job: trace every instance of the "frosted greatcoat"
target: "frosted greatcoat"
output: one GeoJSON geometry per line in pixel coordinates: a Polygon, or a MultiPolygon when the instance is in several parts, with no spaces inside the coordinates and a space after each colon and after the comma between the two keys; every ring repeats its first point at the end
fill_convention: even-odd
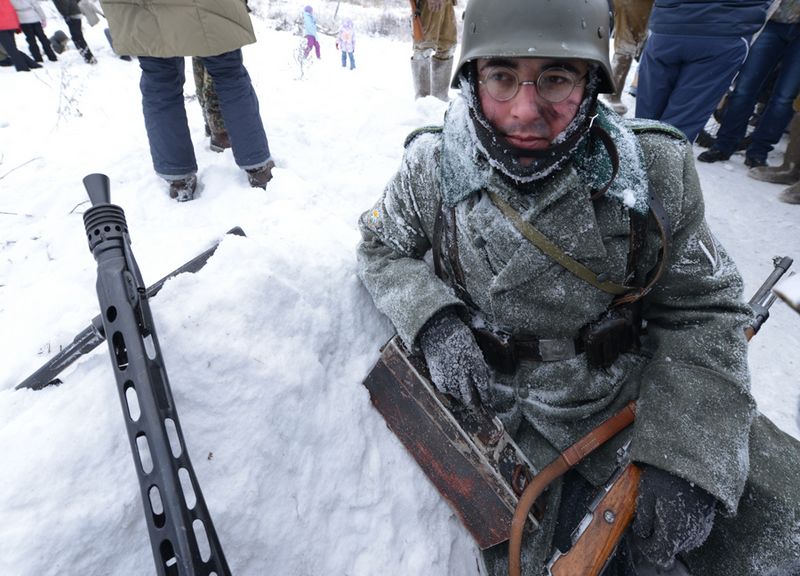
{"type": "MultiPolygon", "coordinates": [[[[506,331],[532,333],[545,338],[570,338],[605,310],[612,297],[572,275],[523,238],[483,191],[492,190],[514,205],[526,219],[579,262],[621,284],[628,252],[630,210],[641,210],[648,187],[660,196],[672,223],[673,245],[663,277],[643,301],[648,333],[643,352],[623,354],[609,370],[591,369],[582,356],[560,362],[523,362],[513,375],[495,374],[493,406],[537,467],[542,467],[564,449],[634,397],[638,399],[638,418],[630,434],[633,460],[660,467],[697,484],[718,498],[723,515],[740,514],[729,522],[719,518],[709,543],[685,560],[697,575],[753,576],[800,563],[797,490],[800,481],[799,444],[758,416],[755,443],[748,439],[756,409],[750,393],[743,328],[751,313],[741,300],[742,282],[735,266],[710,232],[704,218],[702,196],[690,145],[672,130],[653,123],[632,133],[631,123],[605,112],[602,117],[614,127],[623,170],[618,188],[592,205],[590,188],[603,166],[588,161],[583,148],[566,167],[522,193],[494,168],[476,147],[463,99],[452,102],[442,130],[425,131],[408,140],[402,164],[375,206],[360,218],[359,274],[381,312],[388,316],[407,345],[414,348],[421,326],[443,307],[464,305],[426,262],[439,204],[455,205],[458,254],[467,290],[487,322],[506,331]],[[777,463],[764,437],[779,439],[786,461],[777,463]],[[735,539],[747,533],[753,544],[729,543],[725,534],[733,529],[735,539]],[[760,485],[745,488],[752,458],[760,485]],[[516,432],[522,418],[528,423],[516,432]]],[[[534,575],[548,551],[561,486],[552,489],[542,530],[526,543],[522,562],[534,575]]],[[[605,481],[614,468],[617,440],[580,464],[579,471],[595,486],[605,481]]],[[[640,279],[655,266],[660,238],[652,224],[637,275],[640,279]]],[[[500,575],[506,567],[503,552],[486,555],[491,571],[500,575]]]]}

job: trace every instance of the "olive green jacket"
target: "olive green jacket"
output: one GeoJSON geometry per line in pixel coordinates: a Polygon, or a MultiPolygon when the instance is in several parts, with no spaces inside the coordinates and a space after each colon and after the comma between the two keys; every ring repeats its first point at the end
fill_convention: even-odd
{"type": "Polygon", "coordinates": [[[245,2],[241,0],[100,0],[109,23],[115,52],[124,55],[163,57],[196,56],[215,56],[238,49],[256,40],[245,2]]]}
{"type": "MultiPolygon", "coordinates": [[[[522,418],[529,424],[523,444],[534,464],[540,467],[629,401],[637,398],[637,420],[630,435],[633,460],[662,468],[701,486],[720,501],[723,514],[735,515],[749,472],[749,431],[756,410],[749,388],[744,329],[751,313],[741,299],[742,283],[738,271],[703,219],[703,201],[690,144],[665,125],[631,123],[603,110],[601,115],[615,139],[621,158],[619,184],[600,200],[590,201],[591,189],[608,168],[584,151],[557,173],[523,191],[494,169],[473,143],[465,104],[460,97],[451,104],[442,129],[423,131],[408,140],[401,166],[374,207],[360,218],[359,274],[380,311],[388,316],[407,345],[414,348],[419,331],[432,316],[447,306],[465,306],[452,289],[435,275],[428,260],[439,205],[454,206],[459,262],[464,272],[465,287],[486,322],[509,333],[531,333],[543,338],[573,338],[607,308],[613,297],[574,276],[525,239],[484,192],[490,190],[507,200],[544,235],[593,271],[621,284],[626,271],[631,210],[646,211],[648,194],[654,191],[661,199],[671,221],[673,242],[664,274],[642,302],[648,332],[641,352],[623,354],[608,370],[590,368],[583,355],[556,362],[522,362],[514,375],[494,374],[493,406],[513,434],[522,418]]],[[[581,464],[579,471],[596,485],[608,479],[616,464],[614,452],[622,437],[581,464]]],[[[651,225],[637,271],[640,283],[657,264],[661,237],[651,225]]],[[[542,542],[534,543],[533,562],[541,561],[549,549],[545,521],[542,542]]]]}

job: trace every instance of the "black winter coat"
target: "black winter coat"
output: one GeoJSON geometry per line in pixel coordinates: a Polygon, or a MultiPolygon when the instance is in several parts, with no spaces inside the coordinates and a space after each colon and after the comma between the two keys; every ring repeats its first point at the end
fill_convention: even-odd
{"type": "Polygon", "coordinates": [[[61,15],[65,18],[76,16],[80,17],[81,13],[77,0],[52,0],[61,15]]]}

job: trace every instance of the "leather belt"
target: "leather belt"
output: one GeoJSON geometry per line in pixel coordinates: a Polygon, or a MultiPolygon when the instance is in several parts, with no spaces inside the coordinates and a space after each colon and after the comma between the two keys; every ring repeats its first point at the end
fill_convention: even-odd
{"type": "Polygon", "coordinates": [[[576,357],[584,351],[584,345],[582,339],[561,339],[541,338],[531,335],[512,335],[494,332],[480,328],[473,328],[473,332],[479,346],[484,354],[486,361],[499,371],[507,373],[515,372],[520,361],[538,361],[545,362],[565,360],[576,357]]]}

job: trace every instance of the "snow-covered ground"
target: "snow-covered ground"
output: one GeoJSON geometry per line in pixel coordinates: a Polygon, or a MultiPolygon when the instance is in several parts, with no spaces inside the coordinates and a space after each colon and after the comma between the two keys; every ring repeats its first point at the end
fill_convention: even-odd
{"type": "MultiPolygon", "coordinates": [[[[111,177],[112,201],[125,209],[136,258],[146,282],[150,284],[222,238],[221,246],[202,271],[173,278],[150,303],[191,458],[232,572],[245,575],[477,575],[475,544],[372,407],[361,382],[391,332],[355,276],[356,217],[372,204],[401,159],[403,138],[417,126],[439,123],[446,105],[431,98],[414,102],[410,79],[408,42],[359,35],[354,72],[341,67],[332,37],[321,35],[322,57],[302,78],[292,55],[301,38],[270,29],[268,20],[254,17],[259,42],[244,49],[277,168],[267,190],[252,189],[230,155],[210,152],[197,101],[186,102],[198,160],[201,186],[197,200],[181,205],[168,198],[165,184],[152,171],[140,104],[138,64],[115,58],[98,26],[84,32],[100,63],[88,67],[73,48],[40,70],[24,74],[0,68],[0,572],[4,576],[152,574],[153,564],[136,478],[105,345],[62,374],[63,385],[36,392],[13,387],[69,342],[98,312],[95,262],[87,247],[81,214],[89,207],[81,178],[96,171],[111,177]],[[236,224],[248,237],[223,237],[236,224]]],[[[739,154],[726,163],[699,165],[710,225],[741,267],[749,297],[772,270],[773,255],[800,257],[800,208],[777,201],[781,187],[749,179],[739,154]]],[[[766,325],[750,346],[753,391],[761,409],[786,431],[800,438],[796,417],[800,386],[800,315],[778,300],[766,325]]],[[[359,18],[354,7],[342,3],[337,16],[359,18]]],[[[63,25],[52,17],[47,33],[63,25]]],[[[186,95],[195,92],[189,73],[186,95]]]]}

